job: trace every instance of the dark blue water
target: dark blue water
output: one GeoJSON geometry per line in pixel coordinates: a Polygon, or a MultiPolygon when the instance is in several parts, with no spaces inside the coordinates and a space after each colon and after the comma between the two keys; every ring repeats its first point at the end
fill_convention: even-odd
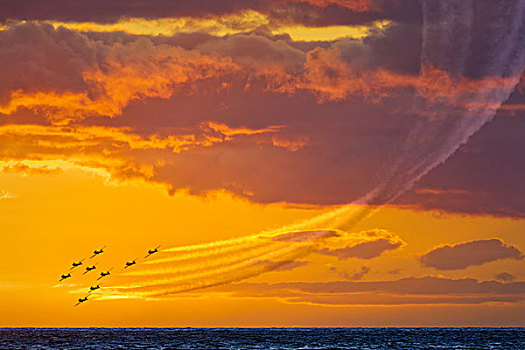
{"type": "Polygon", "coordinates": [[[167,329],[124,328],[116,329],[105,328],[61,329],[38,329],[30,328],[8,329],[0,329],[0,349],[525,349],[525,328],[278,328],[240,329],[236,328],[226,329],[173,328],[167,329]]]}

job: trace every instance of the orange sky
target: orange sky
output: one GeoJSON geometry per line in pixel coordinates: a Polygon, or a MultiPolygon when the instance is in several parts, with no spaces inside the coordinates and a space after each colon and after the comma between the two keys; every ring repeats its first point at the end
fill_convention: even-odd
{"type": "MultiPolygon", "coordinates": [[[[1,223],[8,235],[4,235],[5,249],[0,260],[2,275],[1,303],[3,311],[2,326],[271,326],[284,325],[308,326],[437,325],[518,325],[523,307],[504,302],[487,302],[479,304],[452,305],[445,300],[439,304],[415,305],[409,301],[400,305],[388,305],[397,295],[386,294],[386,303],[371,300],[379,305],[342,305],[336,306],[287,300],[286,293],[266,296],[235,296],[235,284],[226,290],[209,288],[164,299],[143,301],[139,299],[95,300],[80,307],[73,307],[77,297],[84,295],[76,289],[87,289],[96,277],[82,276],[77,270],[73,278],[61,287],[56,284],[59,274],[67,272],[71,262],[90,255],[91,251],[107,244],[106,252],[98,260],[99,268],[120,270],[126,260],[130,260],[159,244],[165,247],[204,243],[236,237],[283,225],[315,215],[316,210],[287,208],[280,204],[259,206],[220,192],[201,199],[182,193],[171,197],[161,187],[138,182],[123,184],[110,184],[103,176],[71,168],[56,174],[1,174],[2,183],[12,196],[1,200],[1,223]]],[[[492,280],[495,274],[505,271],[522,278],[523,262],[519,260],[502,260],[457,271],[438,273],[417,263],[417,256],[444,242],[453,243],[498,237],[510,244],[521,246],[525,244],[522,233],[525,223],[521,220],[472,217],[389,208],[384,209],[355,227],[356,231],[378,228],[389,230],[406,242],[406,246],[372,259],[351,258],[346,260],[315,254],[302,259],[311,263],[289,271],[269,272],[239,283],[290,282],[294,281],[317,282],[340,280],[361,270],[363,265],[371,268],[359,281],[390,281],[410,277],[437,276],[450,279],[473,278],[480,280],[492,280]]],[[[462,297],[473,297],[470,292],[462,297]]]]}
{"type": "MultiPolygon", "coordinates": [[[[279,326],[523,326],[525,310],[525,207],[521,156],[525,148],[523,69],[510,58],[521,56],[520,45],[499,53],[517,52],[509,58],[472,51],[459,58],[437,37],[447,19],[423,18],[437,23],[425,32],[421,12],[376,1],[275,0],[265,4],[247,2],[233,7],[163,4],[138,9],[119,2],[112,9],[97,1],[92,13],[74,1],[66,7],[52,1],[44,11],[12,8],[0,17],[0,68],[4,83],[0,88],[0,224],[4,244],[0,260],[0,327],[279,326]],[[71,263],[85,258],[84,265],[71,271],[73,277],[57,283],[61,275],[70,272],[71,263]],[[99,271],[111,269],[112,275],[98,281],[99,271]],[[89,260],[93,250],[106,246],[104,253],[89,260]],[[159,253],[144,259],[148,250],[160,245],[159,253]],[[83,275],[84,267],[96,263],[97,270],[83,275]],[[499,61],[482,62],[477,58],[495,56],[499,61]],[[496,62],[511,62],[498,73],[496,62]],[[88,294],[88,288],[99,283],[101,290],[88,294]],[[124,269],[125,262],[135,259],[137,265],[124,269]],[[75,307],[77,299],[86,296],[88,301],[75,307]]],[[[473,50],[487,50],[487,34],[474,25],[468,29],[473,50]]]]}

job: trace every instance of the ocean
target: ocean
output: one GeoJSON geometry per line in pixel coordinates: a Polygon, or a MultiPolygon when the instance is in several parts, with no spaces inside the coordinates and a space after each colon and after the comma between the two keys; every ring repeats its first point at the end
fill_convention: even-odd
{"type": "Polygon", "coordinates": [[[525,328],[1,328],[0,333],[0,349],[525,349],[525,328]]]}

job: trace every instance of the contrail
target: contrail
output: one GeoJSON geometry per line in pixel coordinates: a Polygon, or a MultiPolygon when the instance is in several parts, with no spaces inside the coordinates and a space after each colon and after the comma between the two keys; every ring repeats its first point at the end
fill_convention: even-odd
{"type": "MultiPolygon", "coordinates": [[[[418,112],[418,121],[408,134],[405,142],[396,152],[392,158],[397,159],[383,175],[383,181],[367,194],[351,204],[372,204],[377,207],[389,203],[408,190],[422,177],[447,159],[463,144],[486,123],[492,119],[500,105],[507,100],[523,73],[525,66],[525,0],[520,0],[491,3],[489,7],[470,0],[422,0],[423,24],[423,40],[421,60],[421,79],[427,81],[432,79],[430,66],[449,74],[457,86],[455,93],[444,96],[423,90],[429,84],[421,84],[414,107],[418,112]],[[476,84],[468,84],[468,88],[462,88],[463,80],[468,73],[479,78],[476,84]],[[478,47],[479,42],[486,43],[478,52],[471,52],[471,47],[478,47]],[[484,57],[484,61],[479,63],[479,57],[484,57]],[[474,65],[477,69],[470,73],[474,65]]],[[[369,206],[358,207],[349,205],[291,226],[295,229],[317,228],[350,229],[374,209],[369,206]]],[[[438,89],[441,81],[434,81],[438,89]]]]}
{"type": "MultiPolygon", "coordinates": [[[[116,277],[112,285],[108,284],[104,292],[99,292],[99,298],[108,298],[120,295],[158,296],[213,286],[229,281],[240,280],[269,271],[314,251],[319,251],[328,245],[337,246],[337,241],[329,242],[331,238],[341,237],[342,232],[322,231],[293,232],[258,235],[251,236],[252,244],[233,254],[219,254],[211,247],[196,250],[194,246],[185,247],[179,247],[176,251],[184,256],[184,259],[174,262],[168,258],[161,258],[146,264],[139,265],[135,271],[125,272],[116,277]]],[[[222,246],[230,246],[235,244],[235,238],[232,242],[223,242],[222,246]]],[[[355,244],[362,242],[364,238],[357,236],[354,240],[355,244]]],[[[174,253],[169,251],[160,253],[168,256],[174,253]]],[[[345,240],[345,244],[352,244],[351,240],[345,240]]]]}
{"type": "MultiPolygon", "coordinates": [[[[343,234],[338,230],[348,231],[358,222],[382,205],[387,204],[412,187],[421,177],[446,160],[463,144],[486,123],[493,118],[497,109],[510,95],[523,73],[525,65],[525,0],[484,3],[469,0],[422,0],[423,23],[422,28],[423,38],[420,79],[426,83],[417,88],[413,109],[417,121],[408,133],[405,141],[394,153],[392,159],[396,159],[382,175],[382,180],[374,189],[358,200],[322,215],[272,231],[218,242],[162,250],[164,257],[139,264],[136,270],[118,276],[117,283],[100,294],[102,298],[127,297],[156,297],[235,282],[275,269],[285,262],[303,257],[337,241],[343,234]],[[447,73],[447,86],[441,86],[443,77],[433,75],[434,68],[447,73]],[[271,264],[261,264],[262,259],[271,261],[271,264]]],[[[362,237],[347,235],[345,239],[349,245],[362,241],[362,237]]]]}

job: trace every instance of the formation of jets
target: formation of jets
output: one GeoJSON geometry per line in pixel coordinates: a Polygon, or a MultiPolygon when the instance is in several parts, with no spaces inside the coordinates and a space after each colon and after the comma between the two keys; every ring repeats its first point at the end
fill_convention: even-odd
{"type": "MultiPolygon", "coordinates": [[[[87,301],[89,296],[93,292],[97,290],[101,289],[100,284],[90,286],[86,296],[79,298],[74,306],[77,306],[87,301]]],[[[160,245],[153,249],[149,249],[144,257],[144,260],[154,254],[158,253],[160,245]]],[[[83,265],[85,258],[80,260],[75,261],[71,264],[70,271],[71,271],[78,267],[83,265]]],[[[84,271],[82,274],[84,275],[96,269],[98,263],[94,263],[96,264],[86,266],[84,271]]],[[[101,271],[97,280],[97,281],[105,277],[110,275],[113,268],[103,271],[101,271]]],[[[126,262],[123,268],[125,269],[137,264],[138,257],[134,259],[126,262]]],[[[88,259],[91,259],[103,253],[106,246],[102,247],[102,248],[94,250],[92,256],[88,259]]],[[[72,277],[71,272],[61,275],[59,282],[72,277]]]]}

